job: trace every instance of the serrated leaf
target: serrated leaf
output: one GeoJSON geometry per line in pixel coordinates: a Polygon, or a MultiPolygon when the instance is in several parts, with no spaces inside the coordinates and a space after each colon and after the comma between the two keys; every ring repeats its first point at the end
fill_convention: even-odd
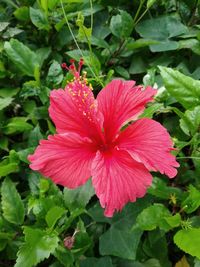
{"type": "Polygon", "coordinates": [[[7,178],[3,181],[1,189],[2,200],[1,202],[3,211],[3,215],[5,218],[5,219],[11,223],[19,225],[23,223],[24,219],[24,206],[20,196],[16,189],[15,184],[9,179],[7,178]]]}
{"type": "Polygon", "coordinates": [[[182,250],[187,253],[200,259],[200,228],[193,228],[189,229],[183,229],[177,232],[174,237],[174,241],[177,246],[182,250]]]}
{"type": "Polygon", "coordinates": [[[48,233],[39,229],[35,228],[28,227],[24,227],[25,241],[25,242],[20,248],[17,254],[17,259],[16,263],[13,267],[31,267],[36,265],[43,260],[49,257],[51,253],[53,253],[58,245],[59,238],[55,232],[48,233]]]}
{"type": "Polygon", "coordinates": [[[120,14],[117,15],[112,17],[111,20],[110,25],[110,29],[114,36],[121,38],[125,38],[129,37],[133,29],[134,23],[134,22],[130,14],[125,11],[121,10],[120,9],[120,14]]]}
{"type": "Polygon", "coordinates": [[[89,180],[85,185],[81,186],[76,189],[69,189],[65,187],[64,190],[64,197],[65,205],[71,210],[75,209],[76,208],[85,208],[90,199],[94,194],[94,189],[92,186],[91,180],[89,180]]]}
{"type": "Polygon", "coordinates": [[[53,228],[57,221],[58,220],[62,217],[61,216],[65,213],[65,209],[61,207],[57,206],[55,206],[51,208],[47,213],[45,217],[45,219],[49,228],[53,228]]]}
{"type": "Polygon", "coordinates": [[[200,81],[192,79],[192,78],[187,76],[183,74],[178,71],[171,68],[163,67],[160,66],[159,69],[160,69],[164,84],[169,93],[184,107],[187,109],[191,109],[191,106],[196,106],[200,105],[200,89],[199,91],[200,85],[200,81]]]}
{"type": "Polygon", "coordinates": [[[34,77],[34,73],[36,66],[39,66],[37,55],[26,46],[22,43],[15,39],[11,39],[10,42],[5,42],[4,47],[5,50],[7,54],[10,59],[16,66],[18,68],[25,74],[29,76],[34,77]]]}

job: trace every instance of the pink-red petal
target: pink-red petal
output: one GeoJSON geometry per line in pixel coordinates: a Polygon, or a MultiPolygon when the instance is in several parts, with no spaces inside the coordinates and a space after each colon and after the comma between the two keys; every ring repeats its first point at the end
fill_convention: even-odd
{"type": "Polygon", "coordinates": [[[118,140],[118,144],[119,148],[128,151],[132,158],[139,162],[143,163],[149,170],[154,171],[158,171],[163,174],[166,174],[169,178],[173,178],[177,173],[176,167],[180,166],[176,160],[175,156],[170,153],[173,148],[173,144],[167,131],[161,124],[153,120],[147,118],[143,118],[138,120],[130,125],[123,131],[121,133],[118,140]]]}
{"type": "Polygon", "coordinates": [[[128,122],[137,118],[143,111],[147,103],[153,100],[153,97],[157,91],[148,86],[145,90],[140,86],[134,86],[136,81],[130,81],[114,80],[108,84],[105,88],[101,90],[97,97],[98,105],[100,111],[104,117],[104,122],[103,126],[106,137],[108,142],[113,139],[120,128],[128,122]]]}
{"type": "Polygon", "coordinates": [[[38,171],[43,175],[50,178],[54,183],[59,184],[65,186],[69,188],[75,188],[85,183],[91,175],[91,163],[94,158],[96,153],[96,149],[90,139],[80,137],[79,135],[70,133],[71,134],[58,134],[53,136],[49,136],[47,140],[41,140],[39,145],[32,156],[30,154],[28,158],[31,163],[30,166],[31,169],[38,171]]]}
{"type": "Polygon", "coordinates": [[[132,202],[136,201],[136,199],[144,196],[146,192],[147,187],[151,186],[152,179],[151,175],[148,171],[143,164],[139,163],[132,159],[130,155],[125,151],[124,151],[114,149],[110,152],[104,153],[98,152],[92,164],[92,181],[97,195],[100,200],[101,205],[105,210],[105,216],[112,217],[114,212],[122,209],[124,205],[128,202],[132,202]]]}
{"type": "Polygon", "coordinates": [[[98,113],[97,103],[91,90],[87,85],[80,81],[76,80],[73,82],[68,84],[64,90],[60,89],[51,91],[50,97],[50,101],[49,114],[55,125],[58,133],[64,133],[73,132],[78,134],[84,137],[88,137],[97,140],[97,143],[101,139],[102,134],[101,130],[102,126],[102,114],[98,113]]]}

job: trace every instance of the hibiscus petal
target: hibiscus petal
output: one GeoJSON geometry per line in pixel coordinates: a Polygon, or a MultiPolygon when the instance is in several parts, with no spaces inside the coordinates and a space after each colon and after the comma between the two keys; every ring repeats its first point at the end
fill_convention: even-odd
{"type": "Polygon", "coordinates": [[[89,138],[83,138],[75,134],[58,134],[53,136],[49,136],[47,140],[42,140],[32,156],[30,154],[28,158],[31,163],[30,168],[38,171],[45,176],[51,178],[55,183],[71,188],[75,188],[85,183],[91,175],[91,163],[94,158],[96,153],[96,149],[93,144],[89,138]]]}
{"type": "Polygon", "coordinates": [[[162,173],[162,174],[166,174],[169,178],[173,178],[177,174],[177,170],[173,167],[180,167],[174,155],[169,152],[173,149],[173,144],[167,131],[161,124],[153,120],[147,118],[143,118],[138,120],[127,127],[120,135],[118,140],[119,148],[128,151],[133,158],[139,162],[142,162],[149,170],[154,171],[158,171],[162,173]]]}
{"type": "Polygon", "coordinates": [[[110,83],[98,94],[97,99],[100,112],[104,115],[104,123],[103,125],[107,140],[112,140],[115,136],[118,130],[129,121],[136,119],[143,111],[147,103],[153,100],[153,97],[157,91],[148,86],[145,90],[140,86],[134,86],[136,81],[130,81],[114,80],[110,83]]]}
{"type": "Polygon", "coordinates": [[[82,136],[92,138],[96,140],[102,135],[101,129],[102,121],[102,115],[98,112],[97,103],[91,90],[83,81],[81,82],[77,80],[70,83],[66,86],[65,90],[61,89],[51,91],[50,98],[50,102],[49,113],[51,118],[55,124],[57,132],[60,133],[75,132],[82,136]]]}
{"type": "Polygon", "coordinates": [[[96,156],[92,164],[92,179],[95,190],[97,195],[100,200],[101,205],[105,210],[105,216],[112,217],[114,212],[121,210],[126,203],[130,201],[132,202],[136,201],[136,198],[142,197],[145,195],[147,187],[151,185],[152,180],[152,176],[144,166],[143,164],[139,163],[132,159],[130,155],[126,151],[114,150],[110,153],[105,153],[97,152],[96,156]]]}

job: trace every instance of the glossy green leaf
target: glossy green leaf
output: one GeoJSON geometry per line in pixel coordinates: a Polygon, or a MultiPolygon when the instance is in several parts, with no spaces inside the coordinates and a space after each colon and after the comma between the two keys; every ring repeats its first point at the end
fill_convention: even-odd
{"type": "Polygon", "coordinates": [[[196,106],[191,110],[187,110],[185,113],[185,115],[186,119],[180,119],[180,126],[183,131],[188,135],[194,135],[198,130],[200,126],[200,106],[196,106]],[[190,121],[190,124],[186,122],[190,121]]]}
{"type": "Polygon", "coordinates": [[[20,132],[28,131],[32,130],[33,126],[25,121],[27,120],[27,119],[23,117],[16,117],[9,119],[6,125],[6,126],[3,127],[3,132],[8,135],[10,135],[16,133],[22,133],[20,132]]]}
{"type": "Polygon", "coordinates": [[[40,229],[28,227],[26,226],[24,229],[25,238],[25,242],[20,248],[17,254],[17,259],[16,263],[13,267],[31,267],[36,265],[44,259],[49,257],[51,253],[53,253],[58,245],[59,240],[56,233],[54,232],[49,233],[44,231],[40,229]]]}
{"type": "Polygon", "coordinates": [[[185,212],[187,213],[191,213],[197,209],[200,205],[200,191],[196,189],[193,185],[189,185],[189,194],[185,200],[183,201],[181,205],[185,212]]]}
{"type": "Polygon", "coordinates": [[[187,109],[190,109],[192,105],[193,107],[198,106],[200,103],[200,90],[197,88],[200,88],[200,81],[195,80],[183,74],[176,70],[170,68],[162,67],[160,65],[159,69],[160,69],[164,84],[169,93],[181,104],[187,109]]]}
{"type": "Polygon", "coordinates": [[[9,58],[16,66],[20,70],[26,75],[33,77],[34,77],[34,72],[36,67],[40,65],[39,64],[37,56],[34,52],[30,50],[27,46],[15,39],[11,39],[9,42],[5,42],[4,47],[5,50],[9,58]]]}
{"type": "Polygon", "coordinates": [[[23,223],[24,219],[25,212],[23,203],[19,194],[16,189],[16,188],[15,184],[9,179],[7,178],[3,181],[1,189],[2,200],[1,201],[3,211],[3,215],[5,219],[11,223],[19,225],[23,223]]]}
{"type": "Polygon", "coordinates": [[[177,246],[182,250],[187,253],[200,259],[200,228],[193,228],[189,229],[183,229],[177,232],[174,237],[174,241],[177,246]]]}

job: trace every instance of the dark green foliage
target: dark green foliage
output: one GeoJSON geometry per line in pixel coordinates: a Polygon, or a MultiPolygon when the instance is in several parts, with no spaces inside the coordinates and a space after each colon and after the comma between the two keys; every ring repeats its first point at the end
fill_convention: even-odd
{"type": "Polygon", "coordinates": [[[200,267],[200,80],[200,1],[184,0],[139,0],[135,1],[121,0],[95,0],[91,2],[86,0],[4,0],[0,4],[0,167],[1,189],[0,220],[0,266],[29,267],[33,266],[68,267],[173,267],[178,261],[183,266],[200,267]],[[160,122],[168,129],[177,148],[174,152],[180,164],[178,175],[172,180],[154,174],[154,180],[146,196],[135,203],[128,203],[121,213],[116,214],[113,218],[106,218],[95,195],[90,180],[85,186],[72,190],[57,186],[47,179],[29,169],[27,155],[33,152],[40,140],[55,132],[55,128],[48,115],[49,99],[49,92],[54,88],[64,87],[71,76],[63,71],[60,64],[72,58],[79,61],[80,57],[84,58],[85,64],[84,69],[88,74],[89,82],[93,85],[95,94],[111,80],[117,77],[136,80],[138,84],[142,83],[158,88],[158,92],[153,103],[149,105],[141,117],[153,118],[160,122]],[[79,47],[73,42],[76,37],[79,47]]]}

